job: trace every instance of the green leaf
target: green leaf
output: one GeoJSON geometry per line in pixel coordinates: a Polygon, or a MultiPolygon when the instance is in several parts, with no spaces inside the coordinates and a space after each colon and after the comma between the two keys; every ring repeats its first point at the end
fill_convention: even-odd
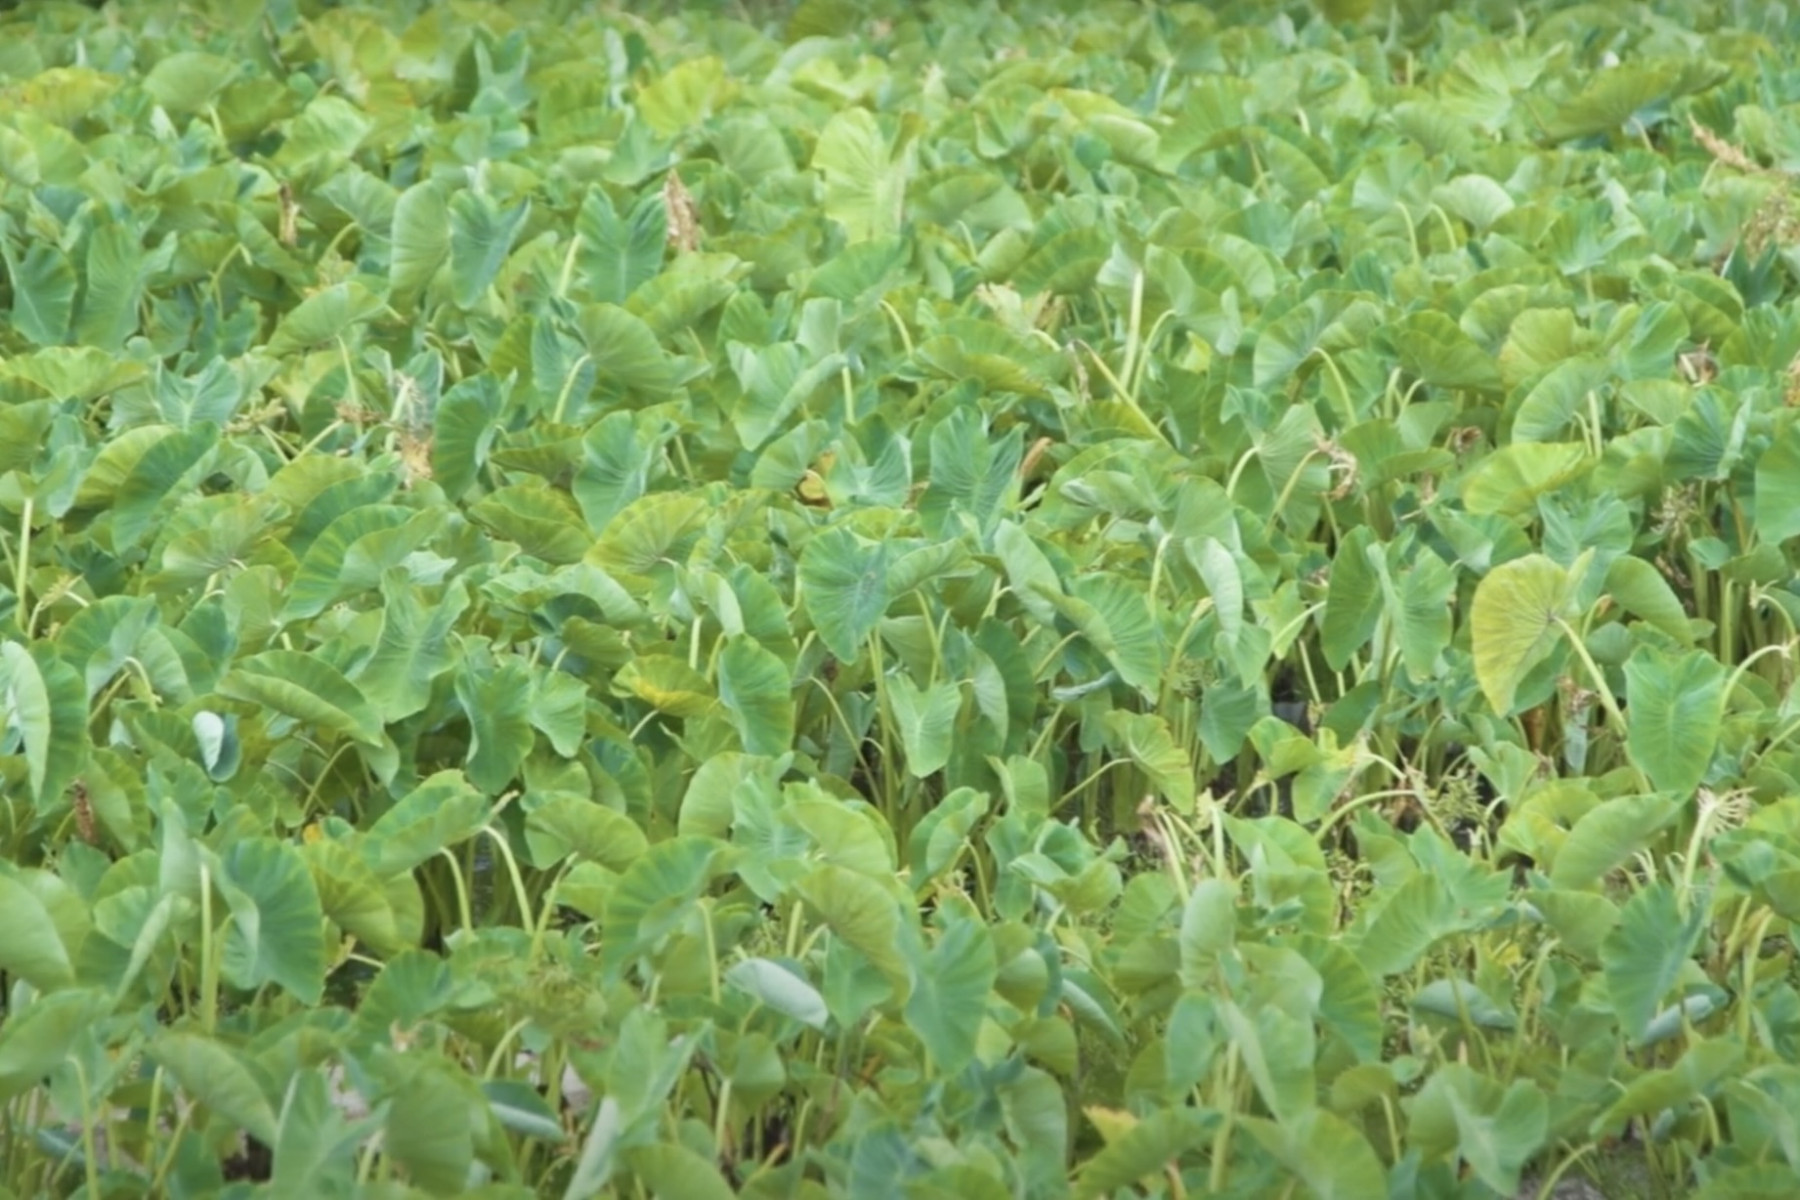
{"type": "Polygon", "coordinates": [[[779,658],[750,637],[729,638],[719,660],[719,698],[747,753],[774,757],[787,752],[795,737],[795,709],[790,668],[779,658]]]}
{"type": "Polygon", "coordinates": [[[39,347],[59,345],[67,341],[77,285],[76,273],[67,256],[56,245],[42,241],[32,241],[21,255],[16,251],[10,239],[0,239],[0,249],[12,290],[11,326],[39,347]]]}
{"type": "Polygon", "coordinates": [[[1495,711],[1505,716],[1511,711],[1516,690],[1527,674],[1550,653],[1560,633],[1559,621],[1566,618],[1574,589],[1569,572],[1543,555],[1533,554],[1501,564],[1489,572],[1476,588],[1471,617],[1471,638],[1476,674],[1484,694],[1495,711]]]}
{"type": "Polygon", "coordinates": [[[1611,562],[1606,579],[1606,592],[1628,612],[1684,644],[1692,643],[1694,636],[1684,608],[1664,576],[1650,562],[1632,555],[1622,555],[1611,562]]]}
{"type": "Polygon", "coordinates": [[[890,552],[887,542],[868,544],[841,526],[819,533],[808,542],[800,557],[799,574],[802,601],[825,646],[843,663],[854,663],[861,656],[863,645],[880,620],[889,603],[888,574],[890,552]]]}
{"type": "Polygon", "coordinates": [[[92,989],[67,989],[36,998],[22,1009],[10,1010],[5,1021],[0,1024],[0,1097],[9,1100],[42,1085],[45,1076],[65,1063],[80,1038],[90,1035],[93,1024],[113,1008],[112,996],[92,989]]]}
{"type": "Polygon", "coordinates": [[[962,705],[961,687],[953,682],[938,683],[923,691],[905,673],[888,677],[886,692],[894,723],[898,730],[905,753],[907,770],[914,778],[924,778],[942,769],[951,757],[956,721],[962,705]]]}
{"type": "Polygon", "coordinates": [[[1656,788],[1685,796],[1692,794],[1703,778],[1717,748],[1723,716],[1726,669],[1708,653],[1695,649],[1677,659],[1649,645],[1639,647],[1625,663],[1628,736],[1627,745],[1632,761],[1642,769],[1656,788]]]}
{"type": "Polygon", "coordinates": [[[450,230],[449,247],[450,275],[453,301],[460,307],[469,308],[477,304],[492,284],[530,212],[530,201],[524,200],[503,211],[489,196],[465,189],[452,197],[448,205],[450,230]]]}
{"type": "Polygon", "coordinates": [[[845,107],[832,116],[818,136],[811,164],[825,178],[824,215],[843,226],[850,243],[891,236],[899,231],[910,160],[906,154],[895,156],[874,114],[862,107],[845,107]]]}
{"type": "Polygon", "coordinates": [[[591,300],[622,305],[641,284],[658,273],[662,266],[668,227],[666,211],[660,191],[645,194],[624,218],[619,215],[604,189],[591,188],[577,215],[573,231],[580,240],[576,258],[581,284],[591,300]]]}
{"type": "Polygon", "coordinates": [[[648,1186],[656,1200],[734,1200],[736,1194],[714,1164],[685,1146],[673,1143],[659,1143],[627,1149],[624,1155],[626,1163],[641,1182],[648,1186]]]}
{"type": "Polygon", "coordinates": [[[430,282],[449,257],[451,241],[449,206],[441,188],[436,182],[428,180],[413,185],[401,194],[394,208],[391,232],[390,291],[396,305],[410,303],[430,282]]]}
{"type": "Polygon", "coordinates": [[[707,838],[680,836],[654,844],[623,872],[607,897],[601,925],[605,935],[601,957],[609,970],[617,970],[641,955],[649,954],[688,917],[696,901],[717,869],[721,845],[707,838]]]}
{"type": "Polygon", "coordinates": [[[1200,1148],[1209,1137],[1218,1118],[1191,1107],[1160,1109],[1145,1119],[1133,1122],[1128,1130],[1086,1161],[1079,1172],[1073,1194],[1076,1200],[1100,1200],[1152,1177],[1161,1177],[1167,1165],[1200,1148]]]}
{"type": "Polygon", "coordinates": [[[308,725],[339,733],[372,747],[382,744],[382,722],[365,695],[334,667],[315,655],[289,650],[270,650],[239,661],[217,687],[221,695],[259,705],[308,725]]]}
{"type": "Polygon", "coordinates": [[[1621,796],[1604,802],[1578,817],[1549,864],[1551,881],[1556,888],[1574,890],[1590,888],[1637,853],[1680,815],[1683,806],[1674,798],[1666,795],[1621,796]]]}
{"type": "Polygon", "coordinates": [[[347,282],[328,287],[310,296],[288,312],[279,323],[264,348],[268,354],[276,356],[291,354],[333,343],[384,308],[384,300],[357,282],[347,282]]]}
{"type": "Polygon", "coordinates": [[[456,678],[456,694],[471,724],[465,764],[469,779],[479,788],[491,795],[498,795],[509,786],[530,753],[535,740],[529,713],[533,682],[529,668],[515,655],[508,654],[490,667],[480,670],[472,660],[466,660],[456,678]]]}
{"type": "Polygon", "coordinates": [[[735,964],[724,973],[725,981],[772,1009],[815,1029],[825,1030],[829,1017],[827,1006],[817,989],[793,968],[765,958],[748,958],[735,964]]]}
{"type": "Polygon", "coordinates": [[[1708,906],[1703,896],[1690,900],[1686,913],[1674,886],[1660,881],[1642,887],[1622,906],[1619,923],[1601,946],[1601,960],[1612,1005],[1628,1038],[1641,1041],[1686,966],[1707,923],[1708,906]]]}
{"type": "Polygon", "coordinates": [[[0,645],[0,700],[4,705],[5,723],[0,732],[10,729],[20,736],[32,795],[41,804],[60,796],[85,765],[88,755],[88,693],[78,672],[56,657],[50,645],[39,643],[29,648],[14,641],[0,645]]]}
{"type": "Polygon", "coordinates": [[[236,840],[222,853],[219,881],[232,915],[220,959],[224,977],[236,987],[251,991],[269,982],[284,988],[303,1004],[316,1005],[321,999],[327,963],[321,899],[305,860],[293,845],[267,836],[236,840]]]}
{"type": "Polygon", "coordinates": [[[1522,1168],[1544,1145],[1549,1129],[1549,1104],[1543,1092],[1529,1079],[1519,1079],[1506,1087],[1464,1065],[1452,1063],[1439,1068],[1416,1096],[1404,1103],[1411,1117],[1412,1142],[1427,1159],[1445,1157],[1464,1160],[1480,1181],[1501,1194],[1517,1192],[1522,1168]]]}
{"type": "Polygon", "coordinates": [[[971,917],[951,916],[934,945],[927,952],[915,947],[912,954],[912,989],[904,1008],[906,1022],[919,1036],[939,1073],[955,1076],[971,1061],[997,972],[996,953],[988,927],[971,917]]]}
{"type": "Polygon", "coordinates": [[[1114,709],[1105,714],[1102,722],[1109,748],[1138,766],[1173,807],[1184,815],[1193,813],[1197,803],[1197,787],[1194,767],[1185,749],[1177,744],[1166,720],[1156,714],[1136,714],[1114,709]]]}
{"type": "Polygon", "coordinates": [[[822,864],[798,881],[796,888],[809,907],[819,915],[836,936],[866,957],[895,987],[902,996],[910,991],[911,977],[906,960],[899,949],[901,921],[895,897],[868,876],[835,864],[822,864]]]}
{"type": "Polygon", "coordinates": [[[6,930],[6,937],[0,940],[0,970],[19,977],[41,992],[49,992],[73,982],[73,970],[68,948],[42,899],[20,879],[10,875],[0,874],[0,927],[6,930]]]}
{"type": "Polygon", "coordinates": [[[375,821],[362,836],[362,855],[379,877],[384,879],[409,871],[449,846],[456,845],[475,835],[487,820],[488,801],[471,786],[460,770],[445,770],[432,775],[375,821]]]}
{"type": "Polygon", "coordinates": [[[1334,670],[1342,671],[1353,656],[1372,637],[1382,610],[1382,595],[1379,578],[1369,558],[1370,548],[1375,545],[1375,532],[1370,526],[1357,526],[1340,541],[1330,570],[1320,642],[1327,664],[1334,670]]]}
{"type": "Polygon", "coordinates": [[[546,870],[570,854],[616,871],[626,870],[649,846],[644,834],[629,817],[583,796],[557,795],[528,810],[525,827],[526,842],[533,864],[546,870]]]}
{"type": "Polygon", "coordinates": [[[214,1117],[248,1133],[267,1144],[277,1141],[277,1118],[274,1110],[247,1063],[237,1053],[215,1039],[200,1034],[164,1032],[150,1046],[149,1055],[166,1070],[185,1093],[212,1113],[214,1117]]]}
{"type": "Polygon", "coordinates": [[[1789,422],[1757,460],[1755,474],[1754,528],[1758,539],[1777,544],[1800,535],[1800,423],[1789,422]]]}
{"type": "Polygon", "coordinates": [[[434,604],[425,605],[418,589],[407,582],[404,572],[394,571],[384,575],[381,586],[381,627],[372,653],[356,675],[356,683],[384,722],[397,722],[423,711],[429,702],[434,681],[455,664],[450,634],[470,604],[468,592],[460,580],[451,584],[434,604]]]}
{"type": "Polygon", "coordinates": [[[1290,1122],[1280,1123],[1258,1118],[1244,1118],[1245,1128],[1287,1171],[1301,1180],[1317,1200],[1384,1200],[1388,1195],[1387,1172],[1364,1136],[1341,1118],[1320,1109],[1311,1109],[1290,1122]]]}

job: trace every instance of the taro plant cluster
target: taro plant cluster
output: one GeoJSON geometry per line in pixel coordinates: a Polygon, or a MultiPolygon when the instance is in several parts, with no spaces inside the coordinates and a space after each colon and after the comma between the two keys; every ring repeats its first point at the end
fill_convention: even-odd
{"type": "Polygon", "coordinates": [[[1800,638],[1800,10],[1784,1],[1375,3],[638,5],[162,0],[90,8],[27,0],[0,21],[0,1196],[1009,1198],[1549,1196],[1625,1163],[1630,1196],[1791,1197],[1800,1186],[1800,638]]]}

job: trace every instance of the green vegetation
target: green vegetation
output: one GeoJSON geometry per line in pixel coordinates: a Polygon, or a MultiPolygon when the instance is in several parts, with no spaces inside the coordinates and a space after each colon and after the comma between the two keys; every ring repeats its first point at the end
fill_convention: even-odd
{"type": "Polygon", "coordinates": [[[1129,3],[686,5],[161,0],[90,7],[25,0],[0,22],[0,1197],[552,1197],[1034,1200],[1205,1196],[1393,1200],[1613,1194],[1749,1199],[1800,1195],[1800,581],[1800,8],[1777,0],[1129,3]]]}

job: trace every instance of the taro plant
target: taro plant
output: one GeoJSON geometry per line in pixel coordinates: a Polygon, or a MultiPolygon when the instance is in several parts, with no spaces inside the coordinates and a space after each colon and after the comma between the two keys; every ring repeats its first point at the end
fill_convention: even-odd
{"type": "Polygon", "coordinates": [[[1799,1185],[1800,710],[1794,540],[1800,533],[1800,87],[1791,4],[1320,3],[720,6],[167,0],[99,8],[25,0],[0,14],[0,1196],[1239,1197],[1791,1196],[1799,1185]]]}

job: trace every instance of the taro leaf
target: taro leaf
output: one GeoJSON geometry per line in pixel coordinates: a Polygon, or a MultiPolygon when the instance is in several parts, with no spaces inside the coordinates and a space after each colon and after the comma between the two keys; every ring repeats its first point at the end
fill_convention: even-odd
{"type": "Polygon", "coordinates": [[[795,885],[800,895],[825,922],[835,936],[859,952],[883,974],[903,998],[910,990],[911,979],[907,962],[901,951],[901,919],[895,897],[874,879],[845,867],[827,863],[815,868],[795,885]]]}
{"type": "Polygon", "coordinates": [[[1711,1094],[1720,1083],[1737,1072],[1744,1062],[1745,1047],[1735,1039],[1695,1040],[1672,1067],[1647,1071],[1629,1083],[1623,1092],[1593,1124],[1591,1129],[1594,1136],[1617,1135],[1624,1123],[1635,1118],[1654,1118],[1665,1110],[1679,1110],[1694,1099],[1711,1094]]]}
{"type": "Polygon", "coordinates": [[[1242,1119],[1246,1130],[1290,1173],[1300,1179],[1317,1200],[1385,1200],[1388,1195],[1387,1172],[1364,1136],[1342,1118],[1320,1109],[1311,1109],[1285,1124],[1254,1117],[1242,1119]]]}
{"type": "Polygon", "coordinates": [[[486,798],[472,788],[460,770],[445,770],[432,775],[380,817],[362,836],[362,854],[378,877],[385,879],[411,870],[442,850],[460,843],[475,835],[486,821],[489,807],[486,798]]]}
{"type": "Polygon", "coordinates": [[[807,612],[826,647],[843,663],[853,663],[860,657],[864,643],[879,622],[890,600],[888,572],[891,555],[889,542],[867,543],[840,525],[813,536],[801,554],[798,571],[801,596],[807,612]]]}
{"type": "Polygon", "coordinates": [[[268,837],[255,837],[234,841],[221,856],[220,885],[230,907],[232,920],[224,942],[221,964],[225,978],[240,989],[251,990],[272,982],[285,989],[303,1004],[317,1005],[321,997],[327,965],[320,896],[304,859],[294,845],[268,837]]]}
{"type": "Polygon", "coordinates": [[[310,870],[324,916],[345,932],[383,954],[393,954],[406,944],[393,904],[384,890],[384,883],[368,862],[353,851],[348,843],[329,839],[320,839],[302,847],[302,853],[310,870]]]}
{"type": "Polygon", "coordinates": [[[698,535],[699,528],[711,511],[705,497],[689,492],[662,492],[645,495],[624,508],[608,525],[585,557],[614,576],[644,578],[671,563],[684,563],[698,535]]]}
{"type": "Polygon", "coordinates": [[[939,1074],[953,1078],[973,1059],[980,1027],[986,1018],[989,996],[997,975],[996,953],[989,927],[974,918],[955,913],[948,918],[937,941],[928,951],[909,937],[913,987],[904,1008],[906,1024],[919,1036],[939,1074]]]}
{"type": "Polygon", "coordinates": [[[570,487],[590,530],[596,533],[604,530],[613,517],[645,492],[650,471],[656,459],[655,447],[640,437],[631,412],[617,411],[608,414],[587,431],[582,442],[584,458],[570,487]]]}
{"type": "Polygon", "coordinates": [[[201,1034],[164,1032],[150,1046],[149,1055],[170,1074],[185,1093],[221,1119],[270,1145],[278,1138],[276,1113],[248,1063],[237,1052],[216,1040],[201,1034]]]}
{"type": "Polygon", "coordinates": [[[1755,476],[1755,516],[1753,527],[1759,539],[1774,545],[1800,535],[1800,423],[1789,423],[1757,460],[1755,476]]]}
{"type": "Polygon", "coordinates": [[[1503,381],[1492,357],[1448,316],[1432,309],[1410,314],[1395,324],[1390,334],[1401,364],[1410,372],[1434,387],[1491,391],[1500,390],[1503,381]]]}
{"type": "Polygon", "coordinates": [[[915,824],[908,840],[907,859],[910,868],[909,883],[916,893],[946,870],[970,843],[970,832],[989,808],[988,794],[961,786],[939,801],[915,824]]]}
{"type": "Polygon", "coordinates": [[[641,1184],[646,1185],[655,1200],[732,1200],[737,1195],[712,1161],[680,1143],[658,1143],[632,1147],[624,1151],[625,1162],[641,1184]]]}
{"type": "Polygon", "coordinates": [[[1109,574],[1089,574],[1075,581],[1068,595],[1046,597],[1114,667],[1121,679],[1148,697],[1156,693],[1165,665],[1161,640],[1145,593],[1121,576],[1109,574]]]}
{"type": "Polygon", "coordinates": [[[1601,961],[1612,1006],[1627,1037],[1634,1042],[1643,1040],[1668,994],[1680,978],[1707,923],[1709,905],[1704,894],[1691,898],[1685,916],[1675,887],[1660,880],[1639,889],[1622,907],[1619,923],[1601,946],[1601,961]]]}
{"type": "Polygon", "coordinates": [[[1372,637],[1382,611],[1382,595],[1379,578],[1370,561],[1369,552],[1376,542],[1375,530],[1368,526],[1358,526],[1346,534],[1339,544],[1330,570],[1320,642],[1327,663],[1333,670],[1342,671],[1353,656],[1372,637]]]}
{"type": "Polygon", "coordinates": [[[474,1127],[469,1078],[438,1056],[410,1055],[398,1066],[403,1076],[392,1092],[382,1132],[382,1148],[423,1190],[443,1196],[463,1193],[474,1158],[474,1127]]]}
{"type": "Polygon", "coordinates": [[[1539,498],[1571,483],[1591,465],[1586,447],[1579,443],[1518,442],[1502,447],[1480,460],[1464,477],[1462,491],[1464,506],[1475,515],[1519,516],[1535,508],[1539,498]]]}
{"type": "Polygon", "coordinates": [[[525,839],[532,863],[542,869],[549,869],[571,854],[581,860],[598,863],[614,871],[624,871],[647,849],[648,843],[642,831],[629,817],[583,796],[564,794],[552,797],[528,811],[525,824],[525,839]]]}
{"type": "Polygon", "coordinates": [[[1512,435],[1516,442],[1549,442],[1564,431],[1592,394],[1602,387],[1611,375],[1611,365],[1597,355],[1581,355],[1556,364],[1538,380],[1520,403],[1514,416],[1512,435]]]}
{"type": "Polygon", "coordinates": [[[785,753],[794,739],[795,719],[791,671],[780,658],[749,637],[730,638],[719,658],[719,699],[738,734],[744,750],[750,754],[772,756],[785,753]]]}
{"type": "Polygon", "coordinates": [[[481,1090],[488,1103],[489,1112],[503,1128],[547,1141],[560,1142],[567,1136],[562,1123],[533,1085],[523,1080],[492,1079],[481,1082],[481,1090]]]}
{"type": "Polygon", "coordinates": [[[1474,924],[1468,914],[1459,909],[1456,900],[1439,876],[1422,871],[1391,891],[1366,928],[1358,953],[1369,973],[1379,977],[1406,971],[1440,939],[1469,928],[1474,924]]]}
{"type": "Polygon", "coordinates": [[[16,731],[22,744],[32,796],[41,804],[58,798],[85,765],[89,748],[87,731],[88,695],[79,672],[56,657],[51,645],[41,642],[29,648],[15,641],[0,645],[0,700],[6,723],[0,726],[0,734],[9,728],[16,731]]]}
{"type": "Polygon", "coordinates": [[[1728,73],[1723,65],[1700,58],[1673,60],[1642,60],[1623,63],[1611,69],[1592,72],[1581,91],[1560,104],[1543,127],[1552,139],[1563,140],[1620,131],[1623,126],[1675,97],[1708,89],[1728,73]]]}
{"type": "Polygon", "coordinates": [[[851,243],[892,236],[900,227],[909,161],[904,157],[897,161],[875,115],[864,107],[841,108],[820,131],[811,164],[825,179],[824,211],[827,218],[842,224],[851,243]]]}
{"type": "Polygon", "coordinates": [[[951,757],[956,721],[962,705],[961,688],[954,682],[939,683],[922,690],[906,674],[896,674],[888,678],[885,690],[892,718],[898,730],[906,758],[907,771],[915,778],[924,778],[943,768],[951,757]]]}
{"type": "Polygon", "coordinates": [[[452,501],[459,498],[473,482],[499,432],[497,418],[502,406],[499,384],[491,374],[481,373],[464,378],[444,394],[434,413],[431,458],[432,478],[452,501]]]}
{"type": "Polygon", "coordinates": [[[241,64],[220,56],[187,49],[163,56],[142,78],[142,88],[160,106],[179,117],[201,112],[241,69],[241,64]]]}
{"type": "Polygon", "coordinates": [[[1195,991],[1204,990],[1212,978],[1218,959],[1230,951],[1235,941],[1237,922],[1238,893],[1234,886],[1222,880],[1214,878],[1197,881],[1183,909],[1179,936],[1180,974],[1184,986],[1195,991]]]}
{"type": "Polygon", "coordinates": [[[574,232],[580,240],[575,259],[585,291],[592,301],[621,304],[644,282],[657,274],[662,266],[668,229],[667,216],[661,192],[653,191],[644,195],[625,217],[620,216],[605,191],[597,187],[590,190],[575,219],[574,232]]]}
{"type": "Polygon", "coordinates": [[[115,549],[122,551],[134,547],[151,525],[156,512],[170,495],[190,490],[219,437],[218,426],[203,422],[188,429],[175,431],[162,438],[139,458],[121,482],[113,498],[112,511],[115,549]]]}
{"type": "Polygon", "coordinates": [[[1565,619],[1575,586],[1568,571],[1543,555],[1533,554],[1504,563],[1490,571],[1476,588],[1471,615],[1471,639],[1476,674],[1484,694],[1496,712],[1505,715],[1511,711],[1516,690],[1527,674],[1550,654],[1560,633],[1558,621],[1565,619]]]}
{"type": "Polygon", "coordinates": [[[604,934],[602,958],[609,972],[618,970],[640,956],[651,954],[664,938],[688,920],[695,904],[716,871],[723,847],[711,839],[683,835],[654,844],[623,872],[607,896],[601,924],[604,934]]]}
{"type": "Polygon", "coordinates": [[[1551,882],[1558,889],[1579,890],[1591,887],[1638,852],[1679,816],[1683,806],[1673,797],[1664,795],[1621,796],[1607,801],[1584,813],[1572,826],[1550,865],[1551,882]]]}
{"type": "Polygon", "coordinates": [[[441,187],[434,180],[414,184],[400,196],[395,206],[391,234],[390,291],[396,305],[407,303],[428,285],[450,254],[451,239],[449,207],[441,187]]]}
{"type": "MultiPolygon", "coordinates": [[[[91,230],[86,249],[85,268],[74,321],[77,340],[86,345],[110,352],[119,350],[138,327],[140,310],[151,257],[142,249],[140,232],[111,219],[91,230]]],[[[167,253],[175,249],[172,237],[158,256],[167,260],[167,253]]]]}
{"type": "Polygon", "coordinates": [[[504,211],[488,196],[468,189],[454,195],[448,204],[450,228],[449,255],[452,298],[459,307],[474,307],[492,284],[529,214],[531,202],[524,200],[504,211]]]}
{"type": "Polygon", "coordinates": [[[265,707],[308,725],[339,733],[364,744],[379,747],[382,743],[382,721],[361,690],[321,657],[298,651],[272,650],[241,660],[219,684],[219,694],[265,707]]]}
{"type": "Polygon", "coordinates": [[[1451,1156],[1464,1160],[1480,1181],[1501,1194],[1510,1195],[1518,1190],[1521,1169],[1543,1147],[1549,1128],[1549,1104],[1543,1092],[1529,1079],[1518,1079],[1508,1087],[1458,1062],[1439,1067],[1416,1097],[1404,1102],[1411,1117],[1412,1144],[1429,1159],[1451,1156]]]}
{"type": "Polygon", "coordinates": [[[725,972],[724,978],[727,983],[753,997],[763,1005],[814,1029],[824,1030],[829,1019],[829,1012],[822,996],[795,968],[764,958],[749,958],[735,964],[725,972]]]}
{"type": "Polygon", "coordinates": [[[666,655],[643,655],[628,662],[615,674],[613,682],[615,693],[635,696],[660,711],[681,719],[707,716],[717,705],[712,686],[700,672],[678,658],[666,655]]]}
{"type": "Polygon", "coordinates": [[[373,1120],[349,1121],[334,1102],[325,1073],[315,1070],[295,1073],[282,1105],[277,1139],[272,1148],[270,1194],[281,1197],[341,1195],[353,1188],[357,1148],[373,1130],[373,1120]]]}
{"type": "Polygon", "coordinates": [[[265,353],[277,357],[311,349],[335,342],[384,307],[383,299],[355,281],[334,285],[312,295],[288,312],[279,323],[264,347],[265,353]]]}
{"type": "Polygon", "coordinates": [[[1683,606],[1660,571],[1645,559],[1627,554],[1614,559],[1608,569],[1605,591],[1628,612],[1684,644],[1692,642],[1694,635],[1683,606]]]}
{"type": "Polygon", "coordinates": [[[1162,1177],[1169,1164],[1200,1148],[1210,1138],[1218,1116],[1190,1106],[1160,1109],[1143,1120],[1133,1120],[1123,1135],[1112,1139],[1082,1166],[1073,1193],[1075,1200],[1101,1200],[1153,1177],[1162,1177]]]}
{"type": "Polygon", "coordinates": [[[1705,651],[1693,650],[1677,659],[1650,645],[1640,646],[1625,664],[1628,735],[1627,746],[1632,761],[1642,769],[1656,788],[1683,796],[1691,795],[1704,777],[1718,744],[1723,715],[1725,667],[1705,651]]]}
{"type": "Polygon", "coordinates": [[[1238,1048],[1245,1068],[1265,1105],[1282,1121],[1294,1120],[1314,1105],[1317,1086],[1315,1072],[1316,1038],[1311,1018],[1293,1014],[1273,1004],[1258,1005],[1253,1016],[1229,1001],[1219,1001],[1218,1011],[1223,1029],[1238,1048]]]}
{"type": "Polygon", "coordinates": [[[401,570],[389,571],[382,580],[382,623],[373,652],[362,666],[355,680],[384,722],[397,722],[424,710],[430,699],[433,682],[453,665],[455,655],[450,642],[450,633],[471,602],[461,579],[453,582],[436,602],[427,606],[401,570]]]}
{"type": "Polygon", "coordinates": [[[480,669],[470,660],[466,660],[456,678],[456,694],[470,722],[470,735],[465,765],[470,780],[489,795],[497,795],[510,785],[535,743],[529,712],[533,684],[530,670],[519,656],[508,654],[488,669],[480,669]]]}
{"type": "Polygon", "coordinates": [[[6,930],[6,937],[0,940],[0,969],[23,980],[41,992],[49,992],[67,985],[73,980],[73,970],[68,950],[50,912],[40,897],[18,877],[0,874],[0,927],[6,930]]]}
{"type": "Polygon", "coordinates": [[[1464,1020],[1481,1029],[1512,1030],[1518,1025],[1516,1017],[1473,983],[1455,977],[1433,980],[1413,994],[1412,1003],[1413,1009],[1454,1021],[1464,1020]]]}
{"type": "Polygon", "coordinates": [[[1318,973],[1322,986],[1317,1008],[1320,1022],[1328,1030],[1338,1035],[1363,1064],[1380,1061],[1385,1030],[1382,1018],[1382,1002],[1371,973],[1348,947],[1340,941],[1313,935],[1299,935],[1288,942],[1318,973]]]}
{"type": "Polygon", "coordinates": [[[1192,814],[1197,801],[1197,790],[1194,768],[1185,749],[1176,743],[1165,719],[1155,714],[1136,714],[1114,709],[1106,714],[1102,722],[1109,748],[1115,753],[1131,761],[1141,769],[1167,801],[1181,814],[1192,814]]]}
{"type": "Polygon", "coordinates": [[[1063,594],[1062,583],[1050,559],[1020,524],[1006,520],[998,525],[994,534],[994,547],[1006,573],[1012,593],[1034,621],[1045,626],[1055,625],[1056,608],[1046,596],[1063,594]]]}
{"type": "MultiPolygon", "coordinates": [[[[288,586],[288,600],[282,615],[285,620],[310,618],[325,610],[349,584],[344,563],[352,547],[399,530],[415,515],[427,519],[434,514],[418,513],[399,505],[371,504],[353,508],[334,519],[308,547],[288,586]]],[[[413,547],[401,541],[402,557],[413,547]]],[[[412,543],[423,540],[424,530],[412,543]]]]}
{"type": "Polygon", "coordinates": [[[38,997],[21,1009],[9,1009],[7,1020],[0,1024],[0,1099],[9,1100],[43,1084],[44,1077],[64,1063],[81,1037],[91,1034],[93,1024],[113,1008],[112,996],[93,989],[66,989],[38,997]]]}
{"type": "Polygon", "coordinates": [[[517,543],[525,553],[553,564],[568,564],[581,561],[594,542],[574,502],[561,490],[535,480],[529,483],[499,488],[468,509],[470,518],[504,539],[517,543]]]}
{"type": "Polygon", "coordinates": [[[846,363],[842,354],[812,355],[797,343],[783,342],[767,346],[751,346],[734,342],[727,346],[728,357],[740,386],[740,398],[729,408],[732,422],[746,451],[758,449],[791,426],[794,416],[825,383],[835,380],[846,363]]]}
{"type": "Polygon", "coordinates": [[[75,271],[66,255],[52,243],[33,240],[21,256],[16,252],[11,239],[0,239],[0,245],[13,295],[11,314],[12,327],[32,342],[41,346],[60,345],[67,340],[77,283],[75,271]]]}

